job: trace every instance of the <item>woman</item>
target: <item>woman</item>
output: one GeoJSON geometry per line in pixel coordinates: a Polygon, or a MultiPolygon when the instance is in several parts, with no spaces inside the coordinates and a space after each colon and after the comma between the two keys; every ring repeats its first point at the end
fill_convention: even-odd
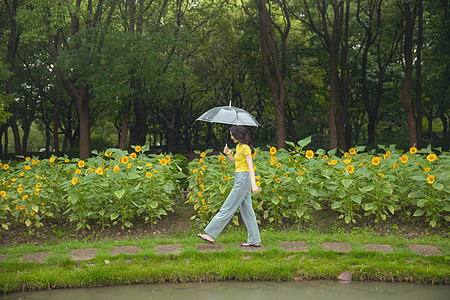
{"type": "Polygon", "coordinates": [[[231,126],[230,131],[231,139],[237,144],[235,156],[233,157],[230,150],[226,145],[223,152],[235,166],[235,183],[229,195],[219,211],[213,218],[205,229],[206,234],[198,234],[197,236],[203,240],[213,244],[217,237],[228,223],[240,206],[240,212],[248,232],[247,242],[242,244],[241,247],[260,247],[261,240],[255,214],[253,210],[251,196],[251,190],[255,194],[260,192],[256,184],[252,158],[253,147],[251,139],[244,126],[231,126]]]}

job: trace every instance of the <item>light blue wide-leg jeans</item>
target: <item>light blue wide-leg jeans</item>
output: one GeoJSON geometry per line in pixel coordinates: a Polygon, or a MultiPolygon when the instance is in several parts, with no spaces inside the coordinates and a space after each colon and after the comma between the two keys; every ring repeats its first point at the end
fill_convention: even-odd
{"type": "Polygon", "coordinates": [[[255,214],[252,206],[251,193],[251,180],[248,172],[236,172],[234,180],[235,180],[233,188],[219,211],[213,218],[204,231],[215,239],[216,239],[231,219],[238,208],[240,208],[240,212],[248,232],[248,237],[247,242],[251,244],[256,244],[261,242],[259,231],[255,214]]]}

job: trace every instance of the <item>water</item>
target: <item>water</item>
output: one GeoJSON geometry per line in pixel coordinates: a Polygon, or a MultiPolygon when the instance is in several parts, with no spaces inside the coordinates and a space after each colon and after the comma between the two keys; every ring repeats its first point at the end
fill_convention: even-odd
{"type": "Polygon", "coordinates": [[[58,299],[71,300],[145,300],[150,299],[215,300],[230,300],[234,299],[257,300],[323,300],[327,299],[338,300],[370,300],[374,299],[391,300],[450,300],[450,285],[424,285],[404,283],[358,282],[345,283],[330,281],[301,281],[299,282],[285,282],[281,283],[267,282],[235,282],[160,284],[120,286],[84,289],[71,289],[18,293],[0,297],[0,299],[11,300],[25,299],[30,300],[54,300],[58,299]]]}

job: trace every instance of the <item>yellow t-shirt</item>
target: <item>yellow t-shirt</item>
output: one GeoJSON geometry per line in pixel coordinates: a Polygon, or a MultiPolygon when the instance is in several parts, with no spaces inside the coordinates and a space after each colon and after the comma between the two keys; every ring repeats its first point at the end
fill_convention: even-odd
{"type": "Polygon", "coordinates": [[[247,162],[245,156],[247,155],[251,155],[251,151],[250,147],[246,144],[243,144],[239,143],[236,148],[236,152],[234,156],[235,160],[235,166],[236,172],[249,172],[249,170],[247,162]]]}

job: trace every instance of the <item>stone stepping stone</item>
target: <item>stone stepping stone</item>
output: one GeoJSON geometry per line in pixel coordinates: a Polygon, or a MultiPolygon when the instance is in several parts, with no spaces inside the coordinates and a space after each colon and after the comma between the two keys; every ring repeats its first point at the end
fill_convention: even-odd
{"type": "Polygon", "coordinates": [[[393,253],[394,251],[393,247],[391,245],[385,244],[365,244],[364,246],[365,250],[370,251],[376,251],[384,253],[393,253]]]}
{"type": "Polygon", "coordinates": [[[251,252],[264,251],[265,249],[266,248],[262,245],[259,247],[242,247],[240,243],[239,245],[239,249],[243,252],[251,252]]]}
{"type": "Polygon", "coordinates": [[[306,242],[302,241],[281,241],[280,243],[281,249],[282,247],[284,251],[289,252],[308,252],[309,250],[308,245],[306,242]]]}
{"type": "Polygon", "coordinates": [[[89,260],[95,257],[97,250],[96,248],[87,248],[85,249],[79,249],[71,250],[69,253],[69,258],[72,260],[76,261],[89,260]]]}
{"type": "Polygon", "coordinates": [[[110,256],[116,256],[123,253],[124,254],[138,254],[139,252],[139,248],[136,246],[114,246],[110,254],[110,256]]]}
{"type": "Polygon", "coordinates": [[[0,262],[6,259],[6,254],[0,254],[0,262]]]}
{"type": "Polygon", "coordinates": [[[215,252],[220,252],[224,251],[224,249],[223,245],[219,243],[211,244],[207,243],[209,244],[201,243],[203,244],[197,244],[196,247],[199,251],[206,253],[215,252]]]}
{"type": "Polygon", "coordinates": [[[182,245],[180,244],[167,244],[165,245],[157,245],[155,246],[155,250],[156,254],[180,254],[182,247],[182,245]]]}
{"type": "Polygon", "coordinates": [[[47,251],[43,252],[36,252],[30,253],[20,258],[20,261],[29,262],[35,262],[42,263],[46,258],[52,254],[52,252],[50,251],[47,251]]]}
{"type": "Polygon", "coordinates": [[[352,249],[349,243],[347,242],[323,242],[322,245],[323,249],[327,251],[342,252],[350,252],[352,249]]]}
{"type": "Polygon", "coordinates": [[[436,246],[432,245],[426,245],[412,244],[408,244],[408,248],[414,252],[418,254],[425,255],[425,256],[432,255],[442,255],[442,253],[436,246]]]}

